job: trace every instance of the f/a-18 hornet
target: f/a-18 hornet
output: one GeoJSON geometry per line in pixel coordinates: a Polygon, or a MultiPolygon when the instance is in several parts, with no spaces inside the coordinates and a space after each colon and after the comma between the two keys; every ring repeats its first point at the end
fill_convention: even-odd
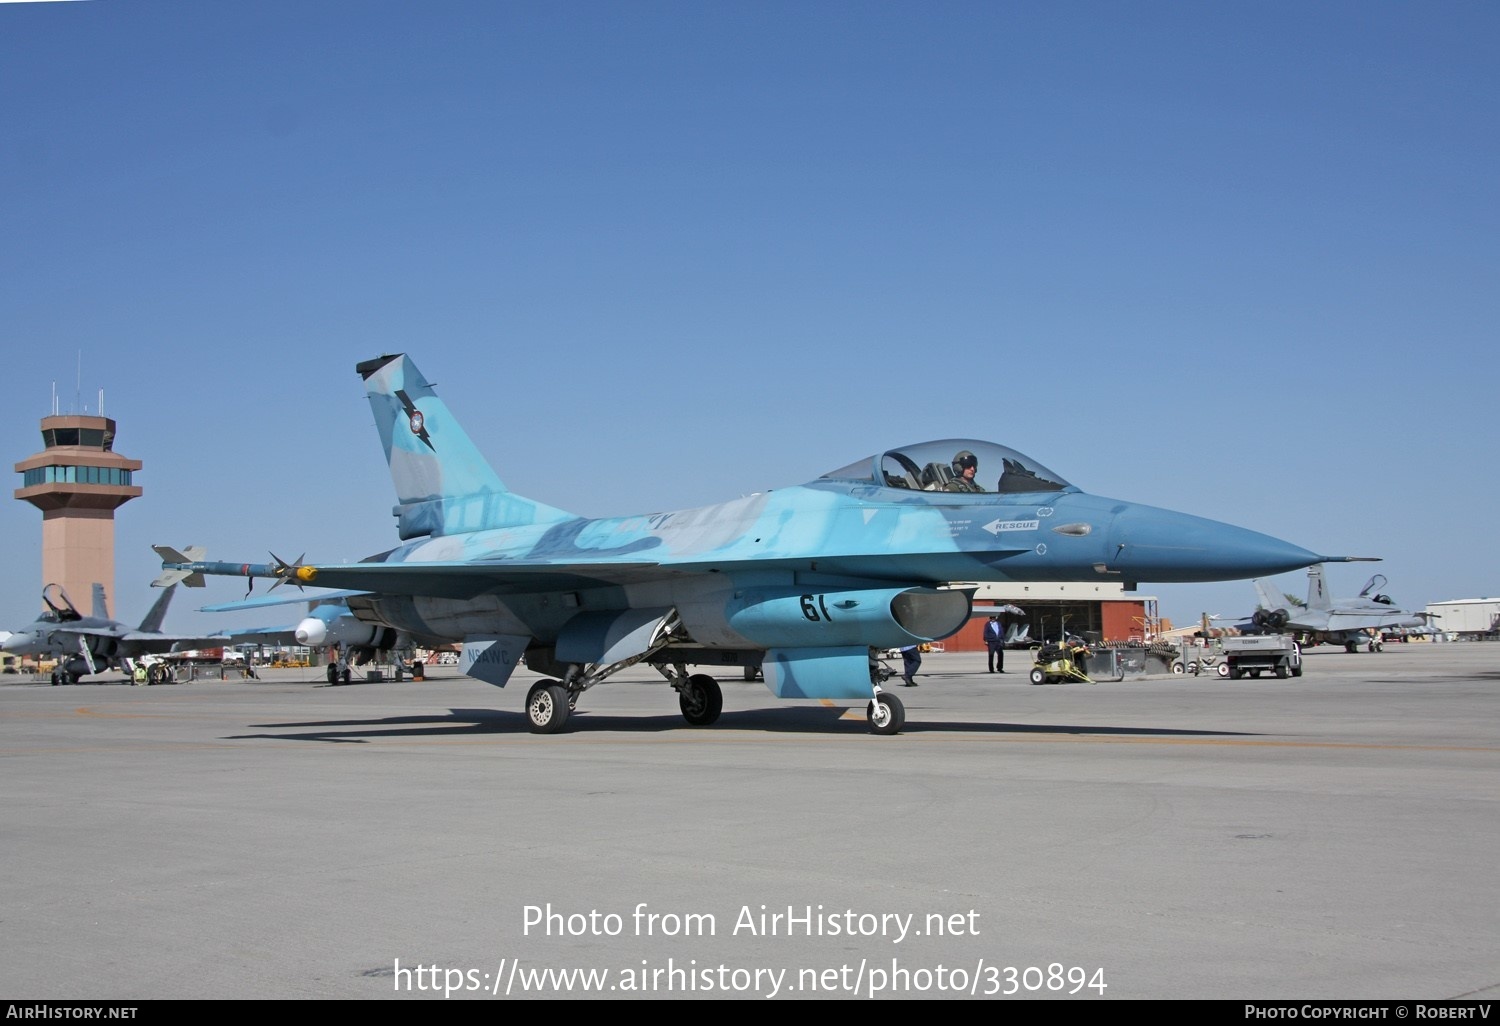
{"type": "Polygon", "coordinates": [[[1192,582],[1249,579],[1334,559],[1260,533],[1185,514],[1089,494],[1015,449],[979,440],[951,439],[885,449],[807,482],[696,509],[596,519],[581,517],[510,492],[409,357],[396,353],[358,364],[400,502],[394,509],[401,545],[357,564],[201,562],[159,545],[164,571],[156,584],[203,586],[203,575],[245,576],[348,591],[348,609],[362,621],[409,634],[419,645],[461,644],[461,670],[503,688],[520,662],[546,678],[531,686],[524,706],[533,733],[559,732],[583,693],[626,667],[646,661],[668,680],[690,725],[711,725],[722,710],[722,691],[714,677],[687,667],[760,667],[765,686],[778,697],[866,701],[872,732],[893,735],[905,723],[903,706],[872,674],[872,651],[943,639],[967,622],[977,582],[1052,581],[1192,582]]]}
{"type": "MultiPolygon", "coordinates": [[[[5,637],[0,647],[9,654],[55,659],[56,664],[51,674],[51,684],[77,684],[81,677],[119,668],[129,674],[143,657],[163,655],[174,651],[221,643],[227,639],[220,635],[186,635],[162,633],[161,627],[174,591],[162,592],[137,628],[110,618],[103,584],[94,583],[92,615],[82,616],[60,585],[53,583],[43,588],[43,601],[48,611],[32,623],[5,637]]],[[[151,684],[165,679],[165,667],[159,662],[150,664],[151,684]]],[[[189,553],[202,555],[200,550],[189,549],[189,553]]]]}
{"type": "Polygon", "coordinates": [[[1260,603],[1249,624],[1240,625],[1247,632],[1285,632],[1293,635],[1302,646],[1307,647],[1322,643],[1341,645],[1351,654],[1363,644],[1368,644],[1372,651],[1379,650],[1383,631],[1390,629],[1408,629],[1425,627],[1429,614],[1400,609],[1388,595],[1380,593],[1388,581],[1383,574],[1374,575],[1355,598],[1334,599],[1328,594],[1323,566],[1315,565],[1306,569],[1309,581],[1307,600],[1299,606],[1292,603],[1266,580],[1253,581],[1260,603]]]}

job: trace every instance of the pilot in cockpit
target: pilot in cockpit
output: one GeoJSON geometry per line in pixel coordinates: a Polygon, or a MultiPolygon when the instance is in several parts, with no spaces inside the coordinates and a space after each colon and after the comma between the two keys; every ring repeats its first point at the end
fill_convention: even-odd
{"type": "Polygon", "coordinates": [[[953,475],[946,483],[945,490],[952,492],[981,492],[985,490],[976,482],[978,463],[977,457],[971,451],[962,450],[954,456],[951,464],[953,475]]]}

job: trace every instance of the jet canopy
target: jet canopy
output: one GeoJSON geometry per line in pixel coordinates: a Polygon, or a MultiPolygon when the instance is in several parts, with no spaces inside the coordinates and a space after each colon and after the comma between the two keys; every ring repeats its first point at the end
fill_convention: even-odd
{"type": "Polygon", "coordinates": [[[970,457],[978,462],[974,480],[978,491],[1007,494],[1072,491],[1078,490],[1063,478],[1036,461],[1007,446],[973,439],[946,439],[903,446],[859,461],[822,475],[820,480],[854,481],[886,487],[911,490],[944,491],[970,457]]]}

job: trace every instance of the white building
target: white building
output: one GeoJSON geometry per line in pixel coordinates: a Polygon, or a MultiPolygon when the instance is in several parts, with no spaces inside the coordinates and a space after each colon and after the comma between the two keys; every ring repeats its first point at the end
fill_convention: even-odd
{"type": "Polygon", "coordinates": [[[1425,611],[1437,618],[1431,622],[1433,627],[1451,636],[1455,634],[1469,636],[1484,634],[1493,634],[1500,630],[1500,600],[1484,598],[1429,603],[1425,611]]]}

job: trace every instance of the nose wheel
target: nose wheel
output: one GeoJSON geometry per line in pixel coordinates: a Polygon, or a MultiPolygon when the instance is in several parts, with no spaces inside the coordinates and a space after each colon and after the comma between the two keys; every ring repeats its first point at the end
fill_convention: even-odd
{"type": "Polygon", "coordinates": [[[872,733],[879,735],[893,735],[899,732],[904,725],[905,715],[903,703],[894,695],[881,690],[867,706],[867,715],[872,733]]]}

